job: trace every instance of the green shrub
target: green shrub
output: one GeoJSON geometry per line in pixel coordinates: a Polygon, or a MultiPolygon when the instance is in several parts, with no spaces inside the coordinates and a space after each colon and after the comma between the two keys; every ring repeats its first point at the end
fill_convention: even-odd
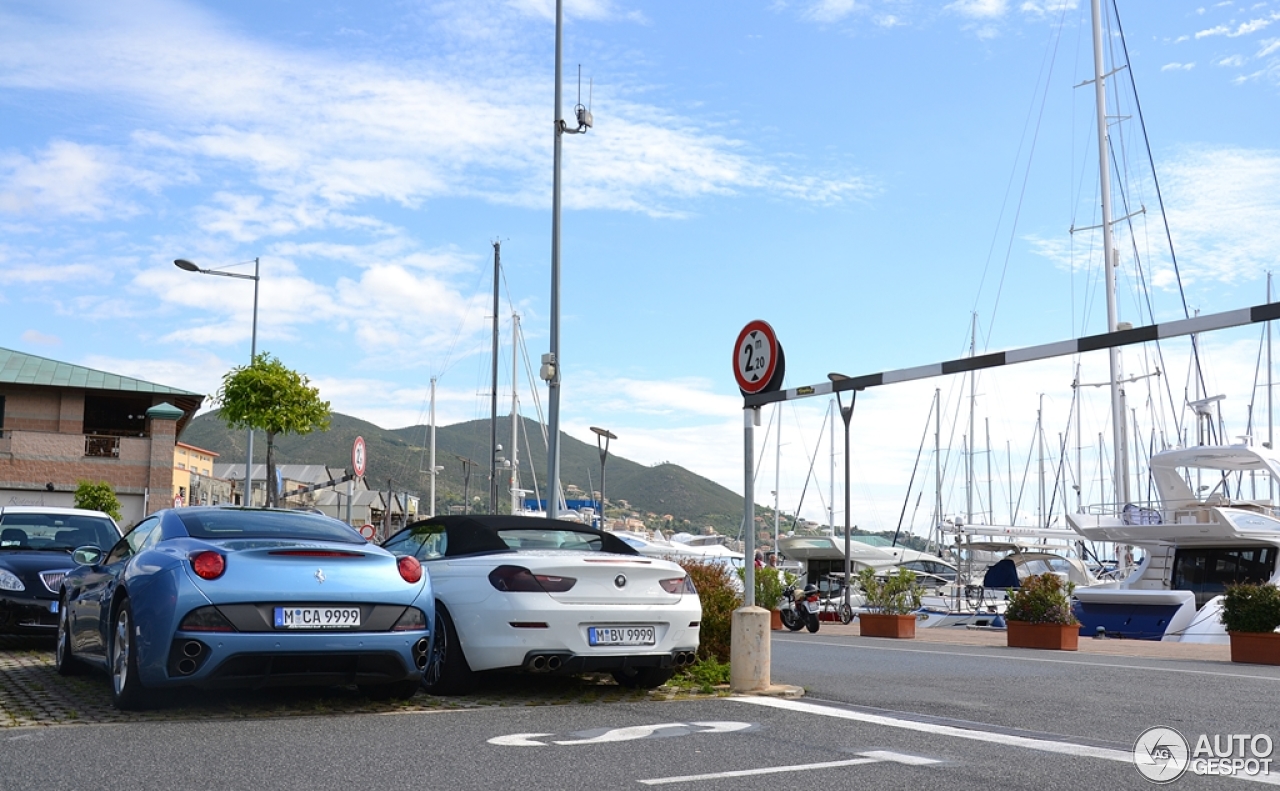
{"type": "Polygon", "coordinates": [[[921,605],[922,588],[916,580],[916,574],[909,569],[899,567],[896,571],[882,578],[877,577],[875,569],[866,566],[858,573],[858,579],[866,599],[865,607],[869,613],[896,615],[908,615],[918,610],[921,605]]]}
{"type": "Polygon", "coordinates": [[[680,559],[679,563],[686,571],[698,592],[702,608],[702,617],[700,623],[698,658],[704,660],[711,658],[727,664],[730,654],[733,612],[741,606],[741,599],[736,589],[730,569],[723,564],[694,559],[680,559]]]}
{"type": "Polygon", "coordinates": [[[685,670],[684,675],[688,680],[690,686],[704,693],[712,693],[717,686],[729,684],[731,679],[731,666],[727,663],[710,656],[699,660],[685,670]]]}
{"type": "Polygon", "coordinates": [[[1242,632],[1261,633],[1274,632],[1280,625],[1280,588],[1271,584],[1242,583],[1227,586],[1220,618],[1228,632],[1242,632]]]}
{"type": "Polygon", "coordinates": [[[1078,625],[1072,609],[1070,598],[1075,584],[1066,582],[1052,572],[1028,577],[1022,580],[1019,588],[1008,590],[1009,602],[1004,619],[1042,624],[1078,625]]]}
{"type": "Polygon", "coordinates": [[[110,485],[105,482],[93,482],[85,480],[80,480],[74,494],[74,504],[76,508],[101,511],[106,513],[118,522],[123,518],[120,511],[121,504],[110,485]]]}
{"type": "MultiPolygon", "coordinates": [[[[796,581],[797,576],[775,567],[765,566],[754,569],[755,605],[768,610],[777,610],[785,588],[796,581]]],[[[736,569],[736,573],[745,588],[746,567],[736,569]]]]}

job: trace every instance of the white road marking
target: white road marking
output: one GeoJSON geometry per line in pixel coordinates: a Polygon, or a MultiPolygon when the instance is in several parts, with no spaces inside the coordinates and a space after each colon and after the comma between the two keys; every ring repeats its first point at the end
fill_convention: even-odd
{"type": "MultiPolygon", "coordinates": [[[[1088,745],[1042,739],[897,718],[795,700],[752,696],[727,698],[728,700],[763,706],[920,732],[1079,757],[1087,757],[1132,764],[1134,755],[1131,750],[1122,751],[1088,745]]],[[[1280,786],[1280,774],[1254,776],[1233,775],[1238,779],[1280,786]]]]}
{"type": "Polygon", "coordinates": [[[931,759],[885,751],[859,753],[860,758],[808,764],[768,767],[753,769],[660,778],[642,779],[637,782],[648,785],[659,785],[761,775],[790,772],[848,767],[889,761],[912,765],[926,765],[940,762],[931,759]]]}
{"type": "MultiPolygon", "coordinates": [[[[828,642],[817,639],[787,639],[774,636],[775,641],[859,650],[868,650],[930,654],[944,653],[948,656],[962,656],[993,660],[999,660],[1079,665],[1088,667],[1111,668],[1135,671],[1149,671],[1153,672],[1247,679],[1255,681],[1274,682],[1280,681],[1280,677],[1248,674],[1242,673],[1125,664],[1109,662],[1092,662],[1076,659],[1049,658],[1035,656],[1030,654],[1004,655],[908,648],[873,645],[828,642]]],[[[1135,659],[1149,659],[1161,661],[1158,657],[1135,657],[1135,659]]]]}
{"type": "Polygon", "coordinates": [[[488,740],[488,743],[499,746],[547,746],[546,743],[534,740],[537,738],[555,735],[550,733],[518,733],[503,736],[495,737],[488,740]]]}
{"type": "MultiPolygon", "coordinates": [[[[752,723],[729,721],[703,721],[688,723],[679,722],[619,728],[612,729],[593,737],[582,739],[552,741],[554,745],[570,746],[619,742],[646,738],[663,729],[678,729],[693,734],[727,733],[744,730],[751,727],[752,723]]],[[[539,738],[555,735],[548,733],[518,733],[491,738],[488,743],[498,746],[548,746],[548,742],[538,741],[539,738]]]]}

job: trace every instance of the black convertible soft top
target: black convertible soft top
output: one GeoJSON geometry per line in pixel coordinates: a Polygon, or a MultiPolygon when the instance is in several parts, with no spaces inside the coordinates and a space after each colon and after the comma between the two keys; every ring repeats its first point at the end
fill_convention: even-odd
{"type": "Polygon", "coordinates": [[[497,531],[552,531],[577,533],[601,542],[600,551],[628,555],[639,555],[637,551],[612,533],[599,531],[583,524],[540,517],[513,515],[474,515],[440,515],[412,523],[400,532],[437,528],[443,529],[446,535],[445,556],[450,557],[496,552],[510,551],[511,547],[497,531]]]}

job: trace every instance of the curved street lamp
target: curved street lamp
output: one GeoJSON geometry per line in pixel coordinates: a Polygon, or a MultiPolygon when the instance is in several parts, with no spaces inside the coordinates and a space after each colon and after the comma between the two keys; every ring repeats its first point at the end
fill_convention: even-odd
{"type": "Polygon", "coordinates": [[[605,468],[608,451],[609,441],[617,439],[616,435],[605,429],[593,426],[590,429],[597,435],[597,442],[601,463],[600,513],[599,527],[602,531],[605,527],[605,468]]]}
{"type": "Polygon", "coordinates": [[[856,400],[857,389],[852,391],[850,404],[846,407],[842,402],[839,386],[841,382],[850,380],[849,376],[838,373],[829,373],[828,378],[833,385],[844,426],[844,579],[843,606],[847,612],[851,612],[850,586],[851,578],[851,564],[850,487],[850,422],[856,400]]]}
{"type": "MultiPolygon", "coordinates": [[[[204,274],[251,280],[254,282],[254,294],[251,343],[250,367],[252,367],[256,356],[256,335],[258,311],[259,259],[254,258],[254,274],[250,275],[200,267],[187,259],[174,259],[174,265],[185,271],[204,274]]],[[[245,475],[245,495],[243,505],[252,507],[252,474],[254,429],[249,427],[247,437],[247,453],[245,475]]]]}

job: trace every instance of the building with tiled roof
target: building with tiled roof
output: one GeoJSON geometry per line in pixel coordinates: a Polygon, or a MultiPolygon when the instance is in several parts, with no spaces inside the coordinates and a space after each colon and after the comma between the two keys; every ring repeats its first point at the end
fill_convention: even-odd
{"type": "Polygon", "coordinates": [[[0,504],[73,506],[73,493],[80,481],[107,482],[122,503],[123,523],[128,526],[151,512],[172,505],[176,438],[202,405],[205,395],[11,350],[0,348],[0,504]]]}

